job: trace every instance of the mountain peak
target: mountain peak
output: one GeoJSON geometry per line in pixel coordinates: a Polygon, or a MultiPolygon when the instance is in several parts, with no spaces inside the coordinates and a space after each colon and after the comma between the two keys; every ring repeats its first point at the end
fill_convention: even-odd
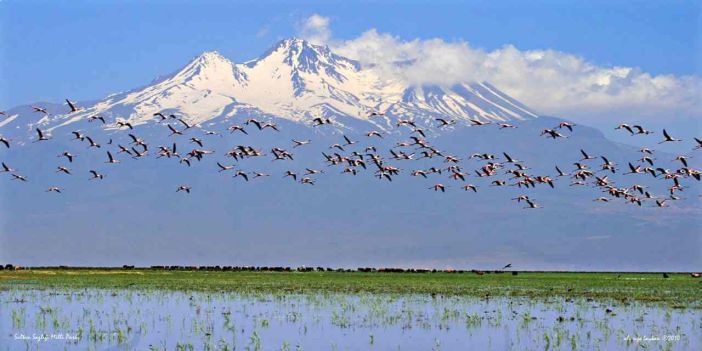
{"type": "Polygon", "coordinates": [[[292,38],[287,38],[279,41],[274,47],[278,48],[282,47],[287,48],[294,46],[299,46],[297,47],[306,46],[314,45],[309,42],[303,39],[302,39],[295,37],[290,37],[292,38]]]}
{"type": "Polygon", "coordinates": [[[281,40],[270,49],[257,59],[246,63],[246,66],[251,68],[264,61],[274,60],[278,63],[282,62],[296,70],[304,72],[317,74],[321,71],[327,71],[331,72],[333,66],[343,66],[350,67],[357,71],[360,70],[360,64],[354,60],[334,54],[328,46],[313,44],[306,40],[293,37],[281,40]]]}
{"type": "Polygon", "coordinates": [[[233,63],[229,60],[223,56],[217,51],[206,51],[192,59],[188,66],[193,65],[216,65],[220,64],[229,65],[233,65],[233,63]]]}
{"type": "Polygon", "coordinates": [[[213,79],[220,79],[224,76],[237,76],[236,72],[237,70],[234,64],[229,60],[216,51],[206,51],[193,59],[176,74],[176,77],[181,77],[190,78],[198,76],[209,77],[213,79]]]}

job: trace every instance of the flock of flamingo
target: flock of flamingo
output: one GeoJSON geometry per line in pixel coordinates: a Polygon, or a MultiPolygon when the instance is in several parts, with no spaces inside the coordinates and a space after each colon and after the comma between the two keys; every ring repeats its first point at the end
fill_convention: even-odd
{"type": "MultiPolygon", "coordinates": [[[[411,119],[399,119],[396,124],[397,128],[409,128],[411,132],[410,140],[398,143],[384,157],[374,145],[351,151],[358,142],[344,135],[339,142],[329,146],[330,151],[321,153],[327,165],[340,167],[342,174],[356,175],[365,171],[384,181],[392,181],[402,170],[390,162],[437,158],[441,163],[428,169],[415,169],[410,172],[410,176],[426,178],[445,175],[451,180],[460,182],[460,189],[478,193],[480,187],[467,182],[468,176],[493,179],[489,185],[494,187],[515,186],[522,188],[532,188],[543,185],[555,188],[555,178],[570,178],[569,186],[592,186],[602,189],[603,195],[592,201],[607,202],[617,199],[640,206],[648,202],[657,207],[667,207],[666,202],[681,199],[675,194],[684,190],[683,180],[692,179],[700,181],[702,171],[689,167],[688,156],[680,155],[675,158],[681,168],[671,170],[655,166],[654,150],[645,147],[640,149],[642,157],[624,167],[623,175],[648,176],[654,179],[668,182],[666,195],[653,195],[645,186],[638,184],[618,186],[609,178],[608,173],[616,173],[620,168],[605,156],[594,156],[581,149],[582,158],[572,164],[576,168],[568,172],[555,165],[555,176],[528,174],[529,168],[521,161],[505,153],[499,156],[485,153],[471,154],[466,159],[476,159],[485,163],[471,172],[461,165],[462,157],[445,153],[430,144],[426,139],[425,130],[411,119]],[[593,165],[596,160],[602,161],[600,165],[593,165]]],[[[122,154],[135,159],[146,157],[151,150],[148,142],[134,134],[134,126],[126,120],[116,119],[113,126],[128,135],[130,142],[126,146],[108,141],[110,149],[105,151],[105,164],[120,164],[118,157],[122,154]]],[[[158,146],[155,157],[174,159],[189,167],[193,160],[201,160],[216,152],[204,148],[206,142],[199,136],[190,136],[189,142],[199,147],[180,155],[175,141],[171,146],[158,146]]],[[[237,145],[223,155],[237,162],[248,158],[270,156],[275,160],[294,160],[293,152],[280,147],[273,147],[268,154],[251,146],[237,145]]],[[[181,136],[198,128],[203,136],[222,135],[218,132],[204,130],[173,114],[155,113],[154,117],[167,128],[171,136],[181,136]]],[[[265,130],[280,131],[277,124],[250,118],[241,125],[235,124],[227,128],[230,134],[265,130]]],[[[218,172],[230,172],[246,181],[271,176],[265,173],[245,171],[222,160],[217,162],[218,172]]],[[[313,185],[323,170],[306,168],[304,172],[287,171],[282,175],[301,184],[313,185]]],[[[551,129],[543,129],[540,136],[553,139],[568,138],[565,133],[577,133],[576,124],[562,122],[551,129]]],[[[87,148],[99,153],[102,148],[94,139],[80,131],[73,131],[71,140],[88,144],[87,148]]],[[[56,172],[73,176],[70,166],[77,157],[67,150],[57,156],[69,164],[57,165],[56,172]]],[[[654,133],[638,125],[622,124],[614,128],[635,135],[646,135],[654,133]]],[[[13,180],[27,183],[30,179],[3,161],[1,172],[10,174],[13,180]]],[[[524,209],[542,208],[538,203],[527,195],[519,195],[511,200],[525,204],[524,209]]],[[[480,127],[496,125],[501,129],[518,128],[514,125],[471,119],[471,126],[480,127]]],[[[313,120],[314,128],[335,125],[335,120],[320,117],[313,120]]],[[[36,127],[36,142],[48,142],[53,138],[46,132],[36,127]]],[[[456,120],[436,118],[436,128],[443,128],[456,124],[456,120]]],[[[673,137],[664,129],[659,144],[683,141],[673,137]]],[[[107,176],[96,169],[90,169],[90,180],[101,181],[107,176]]],[[[312,140],[292,140],[292,150],[311,144],[312,140]]],[[[174,191],[189,194],[192,190],[191,186],[181,183],[174,191]]],[[[95,115],[86,118],[88,122],[98,121],[107,126],[106,117],[95,115]]],[[[429,190],[445,192],[449,186],[442,183],[435,183],[429,190]]],[[[373,130],[364,134],[368,138],[383,138],[384,132],[373,130]]],[[[8,149],[13,149],[13,141],[0,135],[0,142],[8,149]]],[[[67,99],[70,114],[83,110],[67,99]]],[[[65,190],[59,186],[51,186],[45,192],[60,193],[65,190]]],[[[33,106],[33,112],[48,115],[48,110],[39,106],[33,106]]],[[[702,149],[702,140],[695,138],[694,150],[702,149]]],[[[372,112],[371,116],[384,114],[384,112],[372,112]]]]}

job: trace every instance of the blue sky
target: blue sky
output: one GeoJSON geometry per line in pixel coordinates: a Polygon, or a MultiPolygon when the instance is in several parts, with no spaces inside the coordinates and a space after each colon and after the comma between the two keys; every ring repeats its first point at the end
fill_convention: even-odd
{"type": "Polygon", "coordinates": [[[204,50],[217,50],[234,61],[244,61],[260,55],[278,39],[296,35],[305,19],[316,12],[331,19],[335,39],[352,39],[373,27],[382,33],[389,33],[403,40],[441,38],[447,41],[465,40],[472,46],[490,51],[510,43],[520,50],[551,49],[576,55],[600,66],[622,66],[637,67],[652,74],[700,75],[700,30],[702,26],[700,3],[695,1],[656,2],[651,1],[539,1],[526,3],[521,1],[427,2],[379,2],[369,1],[347,2],[325,1],[289,2],[151,1],[108,2],[104,1],[5,1],[0,2],[0,107],[5,108],[36,101],[59,101],[66,97],[78,100],[96,99],[118,90],[125,90],[146,84],[158,75],[170,73],[204,50]]]}

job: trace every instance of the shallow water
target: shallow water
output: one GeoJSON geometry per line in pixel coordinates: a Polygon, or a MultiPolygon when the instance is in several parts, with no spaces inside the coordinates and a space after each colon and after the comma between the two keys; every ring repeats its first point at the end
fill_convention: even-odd
{"type": "Polygon", "coordinates": [[[115,291],[90,289],[66,291],[14,290],[0,292],[0,350],[261,350],[549,350],[652,350],[702,350],[702,309],[674,309],[663,305],[555,299],[537,301],[524,298],[433,297],[428,295],[342,294],[335,293],[290,295],[148,291],[115,291]]]}

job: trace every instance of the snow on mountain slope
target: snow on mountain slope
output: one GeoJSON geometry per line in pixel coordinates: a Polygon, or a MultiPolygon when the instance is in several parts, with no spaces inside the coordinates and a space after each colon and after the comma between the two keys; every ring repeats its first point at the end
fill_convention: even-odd
{"type": "Polygon", "coordinates": [[[538,117],[532,111],[487,83],[468,82],[451,87],[431,86],[408,86],[398,81],[382,80],[372,67],[362,67],[357,61],[334,54],[328,47],[315,45],[299,39],[288,39],[280,42],[258,59],[240,64],[233,63],[216,52],[203,53],[174,74],[162,78],[145,87],[122,93],[113,94],[77,113],[51,116],[39,123],[50,131],[96,114],[104,116],[112,123],[117,119],[127,119],[135,126],[156,119],[153,114],[158,112],[179,114],[192,124],[201,124],[218,117],[261,116],[278,117],[309,125],[316,116],[348,118],[368,121],[383,129],[389,126],[393,118],[411,118],[429,120],[438,117],[465,120],[473,118],[492,121],[523,120],[538,117]],[[388,117],[370,119],[369,114],[375,111],[385,111],[388,117]]]}

